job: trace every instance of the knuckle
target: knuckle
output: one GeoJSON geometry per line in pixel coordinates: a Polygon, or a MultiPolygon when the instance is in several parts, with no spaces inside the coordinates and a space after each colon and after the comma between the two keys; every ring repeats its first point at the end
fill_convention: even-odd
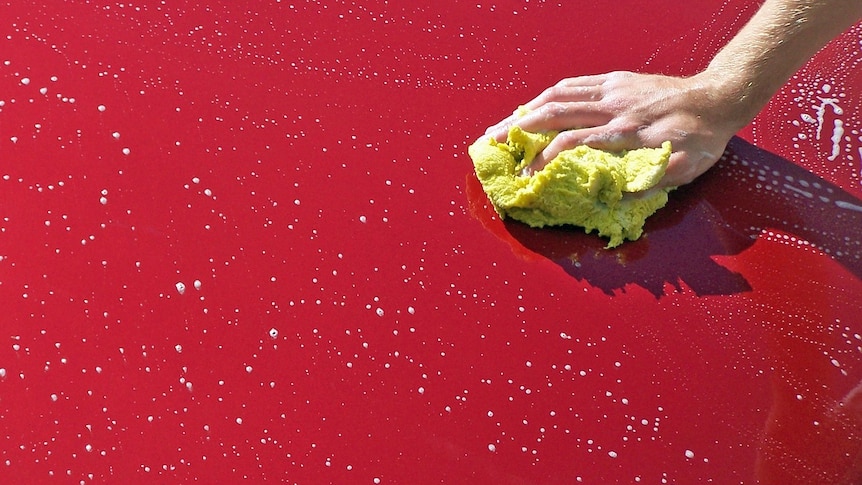
{"type": "Polygon", "coordinates": [[[551,101],[560,99],[563,95],[565,88],[562,84],[559,84],[552,86],[545,91],[545,98],[551,101]]]}
{"type": "Polygon", "coordinates": [[[567,111],[567,104],[562,102],[552,101],[543,106],[543,115],[548,118],[555,118],[560,117],[565,115],[567,111]]]}
{"type": "Polygon", "coordinates": [[[595,101],[601,98],[601,91],[593,86],[575,86],[577,87],[570,88],[572,93],[576,98],[581,99],[586,99],[591,101],[595,101]]]}
{"type": "Polygon", "coordinates": [[[609,123],[609,129],[623,137],[634,142],[642,142],[649,137],[650,131],[649,126],[634,119],[628,118],[618,118],[609,123]]]}
{"type": "Polygon", "coordinates": [[[560,133],[554,140],[553,144],[557,147],[563,147],[570,148],[580,143],[580,138],[574,131],[568,130],[560,133]]]}
{"type": "Polygon", "coordinates": [[[605,84],[612,84],[617,83],[634,75],[631,71],[614,71],[607,74],[605,84]]]}

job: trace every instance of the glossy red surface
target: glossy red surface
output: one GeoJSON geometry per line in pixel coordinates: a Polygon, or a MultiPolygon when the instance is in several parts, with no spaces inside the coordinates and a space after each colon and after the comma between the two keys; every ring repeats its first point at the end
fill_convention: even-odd
{"type": "Polygon", "coordinates": [[[0,482],[146,483],[263,481],[309,483],[857,483],[862,475],[862,242],[861,30],[858,25],[805,66],[708,175],[672,194],[670,205],[648,222],[645,238],[608,252],[603,241],[573,229],[536,230],[496,219],[472,173],[465,147],[488,126],[561,77],[617,69],[685,74],[697,71],[753,12],[753,2],[520,2],[282,2],[14,3],[3,8],[0,75],[0,482]]]}

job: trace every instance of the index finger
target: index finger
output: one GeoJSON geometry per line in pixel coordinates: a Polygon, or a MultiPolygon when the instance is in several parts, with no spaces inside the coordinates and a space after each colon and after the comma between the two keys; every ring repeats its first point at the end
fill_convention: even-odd
{"type": "MultiPolygon", "coordinates": [[[[522,106],[528,111],[534,111],[549,103],[556,102],[586,102],[599,100],[602,94],[601,85],[607,80],[608,74],[599,74],[574,77],[563,79],[553,86],[546,89],[537,96],[522,106]]],[[[500,142],[504,141],[509,128],[516,124],[529,131],[521,121],[524,116],[520,112],[520,106],[514,113],[486,129],[485,135],[489,135],[500,142]]],[[[565,128],[553,128],[558,130],[579,127],[581,125],[573,125],[565,128]]],[[[534,123],[538,126],[542,126],[542,122],[534,123]]]]}
{"type": "Polygon", "coordinates": [[[492,137],[499,141],[504,141],[511,126],[518,126],[524,130],[535,133],[545,133],[553,131],[564,132],[574,129],[581,129],[604,125],[610,122],[614,117],[601,103],[589,101],[591,102],[552,102],[544,104],[520,117],[514,115],[487,130],[485,134],[492,137]]]}
{"type": "Polygon", "coordinates": [[[563,102],[594,101],[600,98],[602,93],[602,85],[607,78],[606,74],[597,75],[583,76],[563,79],[553,86],[546,89],[539,95],[524,105],[525,108],[532,110],[550,102],[563,102]]]}

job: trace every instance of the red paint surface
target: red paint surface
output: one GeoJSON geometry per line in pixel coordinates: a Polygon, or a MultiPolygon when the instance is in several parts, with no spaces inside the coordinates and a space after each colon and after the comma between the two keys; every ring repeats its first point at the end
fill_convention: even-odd
{"type": "Polygon", "coordinates": [[[301,1],[260,5],[30,4],[4,7],[0,83],[0,473],[2,483],[76,482],[142,483],[268,481],[296,483],[827,483],[859,480],[862,415],[862,258],[859,26],[808,64],[707,176],[674,193],[669,206],[648,222],[645,238],[614,251],[574,229],[535,230],[496,219],[473,175],[465,147],[489,125],[561,77],[617,69],[686,74],[698,70],[754,10],[746,1],[596,5],[511,2],[409,6],[331,2],[322,5],[301,1]],[[831,161],[836,119],[845,132],[831,161]],[[826,98],[822,124],[809,122],[826,98]]]}

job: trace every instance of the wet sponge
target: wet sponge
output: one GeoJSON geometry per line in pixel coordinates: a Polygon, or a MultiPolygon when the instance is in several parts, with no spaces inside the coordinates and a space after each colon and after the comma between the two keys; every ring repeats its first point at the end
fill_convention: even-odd
{"type": "Polygon", "coordinates": [[[667,203],[669,189],[659,189],[639,194],[622,197],[626,193],[642,192],[655,186],[664,175],[671,152],[671,142],[665,142],[661,148],[646,148],[615,153],[580,146],[562,152],[542,169],[531,176],[521,174],[522,169],[530,164],[537,154],[553,140],[557,133],[536,134],[527,132],[518,127],[511,127],[505,144],[484,137],[469,147],[469,154],[473,162],[477,176],[494,207],[501,217],[510,217],[534,227],[569,224],[584,227],[587,232],[597,231],[599,235],[609,238],[608,249],[617,246],[626,240],[635,240],[641,236],[646,219],[667,203]]]}

